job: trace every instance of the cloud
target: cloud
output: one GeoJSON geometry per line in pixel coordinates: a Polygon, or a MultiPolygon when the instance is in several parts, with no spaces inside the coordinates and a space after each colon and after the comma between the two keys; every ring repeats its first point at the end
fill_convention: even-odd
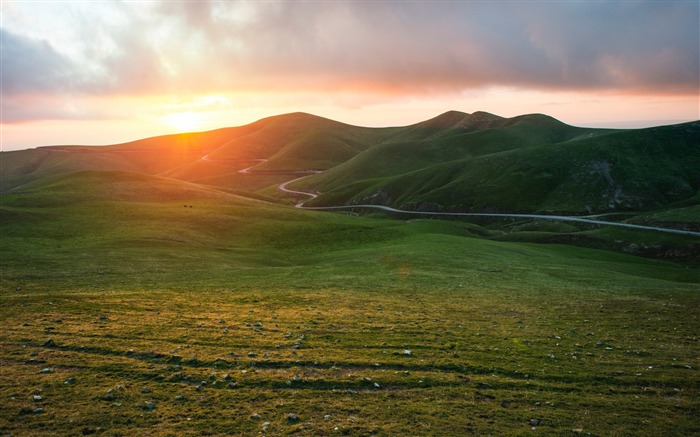
{"type": "Polygon", "coordinates": [[[2,53],[2,62],[0,72],[2,76],[2,90],[3,96],[11,96],[26,93],[60,92],[69,91],[81,80],[75,65],[55,50],[47,40],[37,40],[0,29],[0,49],[2,53]]]}
{"type": "MultiPolygon", "coordinates": [[[[699,3],[687,1],[645,2],[360,2],[123,2],[93,5],[73,4],[72,13],[56,18],[67,21],[77,37],[70,45],[63,39],[40,38],[18,25],[2,32],[3,95],[20,99],[21,95],[50,94],[71,96],[224,93],[262,91],[355,92],[382,99],[397,95],[432,95],[493,86],[556,91],[582,90],[627,93],[697,94],[700,75],[699,3]]],[[[43,14],[38,7],[26,13],[43,14]]]]}

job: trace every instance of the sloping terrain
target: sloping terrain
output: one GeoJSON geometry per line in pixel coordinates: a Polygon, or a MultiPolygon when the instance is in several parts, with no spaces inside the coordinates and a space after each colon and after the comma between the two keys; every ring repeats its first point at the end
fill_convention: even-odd
{"type": "MultiPolygon", "coordinates": [[[[447,145],[432,149],[420,143],[411,148],[393,144],[394,150],[382,156],[383,150],[377,147],[324,174],[307,178],[296,185],[312,189],[323,194],[308,205],[379,203],[407,209],[425,208],[437,210],[505,212],[538,212],[595,213],[654,209],[679,202],[692,202],[700,186],[700,122],[672,126],[616,132],[591,132],[587,134],[558,137],[564,141],[530,145],[458,159],[456,155],[435,157],[430,150],[451,150],[447,145]],[[400,159],[392,162],[389,157],[395,153],[401,148],[404,156],[419,156],[419,159],[406,159],[410,163],[420,163],[413,167],[400,159]],[[383,161],[390,171],[381,174],[383,161]]],[[[490,135],[492,131],[478,131],[475,135],[490,135]]],[[[465,142],[455,141],[451,147],[457,147],[465,142]]],[[[482,145],[487,143],[479,138],[478,143],[482,145]]],[[[501,140],[493,144],[507,144],[501,140]]]]}
{"type": "MultiPolygon", "coordinates": [[[[378,174],[345,172],[347,183],[323,194],[322,200],[347,190],[347,201],[373,186],[410,201],[424,195],[421,184],[438,192],[464,190],[468,183],[501,184],[500,191],[518,191],[527,178],[577,162],[567,154],[608,162],[594,168],[627,189],[632,180],[678,188],[659,192],[661,207],[644,213],[615,214],[643,222],[697,223],[698,193],[693,195],[694,125],[624,132],[578,130],[540,116],[505,119],[483,114],[450,113],[423,124],[385,130],[355,130],[319,120],[316,134],[297,140],[293,119],[274,119],[244,127],[186,136],[168,136],[104,148],[61,147],[1,155],[5,192],[0,194],[0,364],[0,430],[7,435],[321,435],[519,435],[536,432],[554,435],[694,435],[699,433],[698,310],[698,238],[636,230],[528,220],[470,222],[420,219],[402,220],[309,211],[281,204],[275,185],[309,169],[352,156],[337,167],[339,172],[362,160],[378,174]],[[243,149],[244,139],[259,138],[263,158],[243,149]],[[540,136],[531,143],[518,141],[533,121],[540,136]],[[273,146],[262,142],[290,129],[291,136],[273,146]],[[299,159],[294,149],[315,146],[317,152],[299,159]],[[414,145],[406,160],[399,151],[406,143],[414,145]],[[392,175],[381,176],[382,166],[393,167],[392,175]],[[336,141],[325,156],[325,139],[336,141]],[[469,181],[471,171],[487,179],[469,181]],[[682,154],[687,163],[666,156],[682,154]]],[[[500,205],[519,200],[493,189],[500,205]]],[[[317,182],[334,170],[298,182],[317,182]]],[[[570,200],[553,198],[550,204],[562,205],[570,200]]],[[[584,188],[605,192],[606,185],[584,188]]],[[[576,195],[583,188],[564,187],[576,195]]]]}

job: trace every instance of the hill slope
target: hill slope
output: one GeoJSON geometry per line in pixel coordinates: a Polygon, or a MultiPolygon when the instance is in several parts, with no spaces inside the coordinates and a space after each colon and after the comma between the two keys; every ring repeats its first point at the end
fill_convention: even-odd
{"type": "MultiPolygon", "coordinates": [[[[387,162],[391,152],[381,159],[383,150],[375,148],[366,153],[374,156],[367,160],[361,155],[325,174],[309,178],[300,184],[324,193],[310,205],[379,203],[410,209],[426,207],[459,211],[548,212],[586,213],[649,209],[684,201],[692,201],[700,186],[700,145],[697,141],[700,130],[700,121],[680,125],[618,132],[592,132],[559,137],[560,142],[531,145],[500,152],[480,154],[430,165],[430,156],[415,168],[388,163],[388,167],[398,171],[381,174],[382,162],[387,162]]],[[[477,136],[490,135],[492,131],[477,131],[477,136]]],[[[426,148],[418,148],[420,153],[426,154],[426,148]]],[[[437,150],[449,150],[449,145],[437,150]]]]}

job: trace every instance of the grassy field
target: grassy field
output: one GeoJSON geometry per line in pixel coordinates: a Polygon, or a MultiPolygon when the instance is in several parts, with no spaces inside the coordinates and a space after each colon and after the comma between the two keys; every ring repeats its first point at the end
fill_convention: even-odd
{"type": "MultiPolygon", "coordinates": [[[[460,435],[691,435],[700,433],[700,341],[700,273],[696,267],[568,245],[482,239],[475,235],[501,232],[466,223],[425,220],[403,221],[303,211],[170,179],[116,172],[83,172],[38,181],[1,197],[2,241],[0,291],[0,364],[0,432],[4,435],[460,435]]],[[[529,227],[532,232],[568,231],[529,227]]]]}

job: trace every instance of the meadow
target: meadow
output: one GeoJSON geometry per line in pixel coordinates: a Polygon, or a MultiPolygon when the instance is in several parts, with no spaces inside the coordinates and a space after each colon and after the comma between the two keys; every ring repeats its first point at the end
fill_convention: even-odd
{"type": "MultiPolygon", "coordinates": [[[[535,238],[497,237],[502,225],[416,219],[406,220],[300,210],[269,201],[264,195],[242,196],[181,181],[122,172],[82,172],[36,181],[2,196],[2,276],[0,280],[0,432],[4,435],[435,435],[691,435],[700,433],[699,272],[694,264],[563,244],[542,244],[535,238]]],[[[552,232],[546,224],[510,223],[531,232],[552,232]]],[[[642,231],[625,231],[624,239],[657,239],[642,231]]],[[[695,237],[674,237],[696,247],[695,237]]]]}

